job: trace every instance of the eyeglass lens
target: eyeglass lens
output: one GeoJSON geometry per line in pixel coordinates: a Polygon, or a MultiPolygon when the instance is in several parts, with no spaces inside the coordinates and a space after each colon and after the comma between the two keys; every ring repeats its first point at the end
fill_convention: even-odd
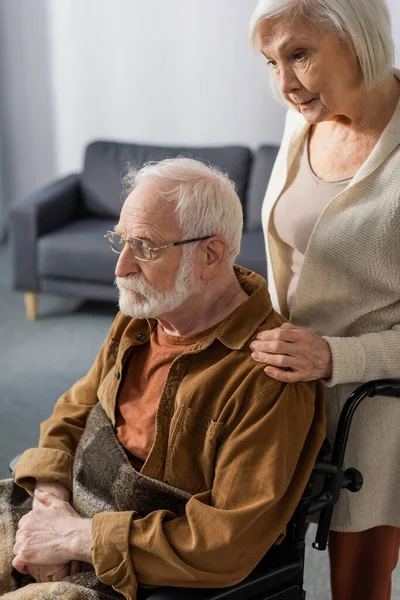
{"type": "MultiPolygon", "coordinates": [[[[151,259],[151,253],[148,249],[143,240],[136,238],[132,238],[130,241],[130,247],[135,257],[140,260],[145,260],[147,261],[151,259]]],[[[119,234],[114,232],[110,232],[107,236],[107,238],[113,251],[120,254],[122,251],[126,242],[123,239],[119,234]]]]}

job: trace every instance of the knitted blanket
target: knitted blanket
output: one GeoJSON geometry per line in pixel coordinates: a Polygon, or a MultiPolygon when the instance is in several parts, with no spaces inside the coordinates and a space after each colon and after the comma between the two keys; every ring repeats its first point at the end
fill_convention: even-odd
{"type": "MultiPolygon", "coordinates": [[[[90,413],[85,430],[77,449],[74,462],[72,506],[82,517],[89,518],[100,512],[135,511],[137,518],[141,518],[153,511],[160,509],[170,510],[179,517],[184,513],[186,503],[191,496],[187,492],[170,486],[162,482],[140,474],[131,465],[123,449],[116,439],[111,425],[99,402],[90,413]]],[[[10,480],[0,481],[0,595],[8,600],[53,600],[61,598],[65,600],[113,600],[125,598],[110,586],[103,583],[97,578],[93,566],[84,562],[80,573],[67,577],[60,582],[36,583],[32,577],[20,574],[12,568],[13,550],[18,523],[21,517],[32,509],[32,499],[25,490],[17,486],[10,480]]],[[[138,591],[134,589],[128,600],[135,600],[138,591]]]]}

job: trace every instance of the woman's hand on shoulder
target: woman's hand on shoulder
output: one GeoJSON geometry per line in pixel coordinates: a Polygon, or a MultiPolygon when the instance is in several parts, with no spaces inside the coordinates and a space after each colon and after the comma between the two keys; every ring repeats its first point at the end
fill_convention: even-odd
{"type": "Polygon", "coordinates": [[[332,358],[329,345],[325,339],[305,328],[295,326],[290,323],[284,323],[281,327],[260,332],[255,340],[251,343],[252,357],[256,361],[267,365],[264,370],[267,375],[274,379],[284,382],[310,381],[332,377],[332,358]]]}

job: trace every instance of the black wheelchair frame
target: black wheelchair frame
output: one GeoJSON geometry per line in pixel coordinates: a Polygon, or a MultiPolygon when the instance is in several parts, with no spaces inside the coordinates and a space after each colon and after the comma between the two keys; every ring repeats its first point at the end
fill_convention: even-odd
{"type": "Polygon", "coordinates": [[[309,481],[298,506],[288,525],[286,537],[279,546],[273,546],[248,577],[235,586],[219,589],[163,587],[151,590],[139,590],[138,600],[303,600],[307,597],[304,588],[304,573],[305,539],[308,516],[320,512],[315,541],[312,546],[319,551],[326,550],[333,510],[343,488],[355,493],[361,489],[363,482],[361,473],[355,468],[343,469],[343,462],[352,421],[355,411],[365,398],[377,396],[400,397],[400,379],[383,379],[366,383],[357,388],[350,396],[342,409],[332,450],[326,439],[321,449],[309,481]],[[317,476],[323,476],[323,490],[313,496],[313,487],[317,476]]]}

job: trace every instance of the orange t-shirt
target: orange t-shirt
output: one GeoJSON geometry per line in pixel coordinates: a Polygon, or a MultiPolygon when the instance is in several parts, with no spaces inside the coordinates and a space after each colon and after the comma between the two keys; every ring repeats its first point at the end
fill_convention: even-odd
{"type": "Polygon", "coordinates": [[[166,334],[159,324],[150,336],[149,342],[135,348],[131,353],[117,399],[116,420],[116,436],[118,440],[127,451],[132,465],[139,471],[148,457],[154,442],[156,425],[156,415],[164,384],[170,367],[174,359],[188,348],[213,331],[218,325],[193,335],[185,336],[174,336],[166,334]]]}

